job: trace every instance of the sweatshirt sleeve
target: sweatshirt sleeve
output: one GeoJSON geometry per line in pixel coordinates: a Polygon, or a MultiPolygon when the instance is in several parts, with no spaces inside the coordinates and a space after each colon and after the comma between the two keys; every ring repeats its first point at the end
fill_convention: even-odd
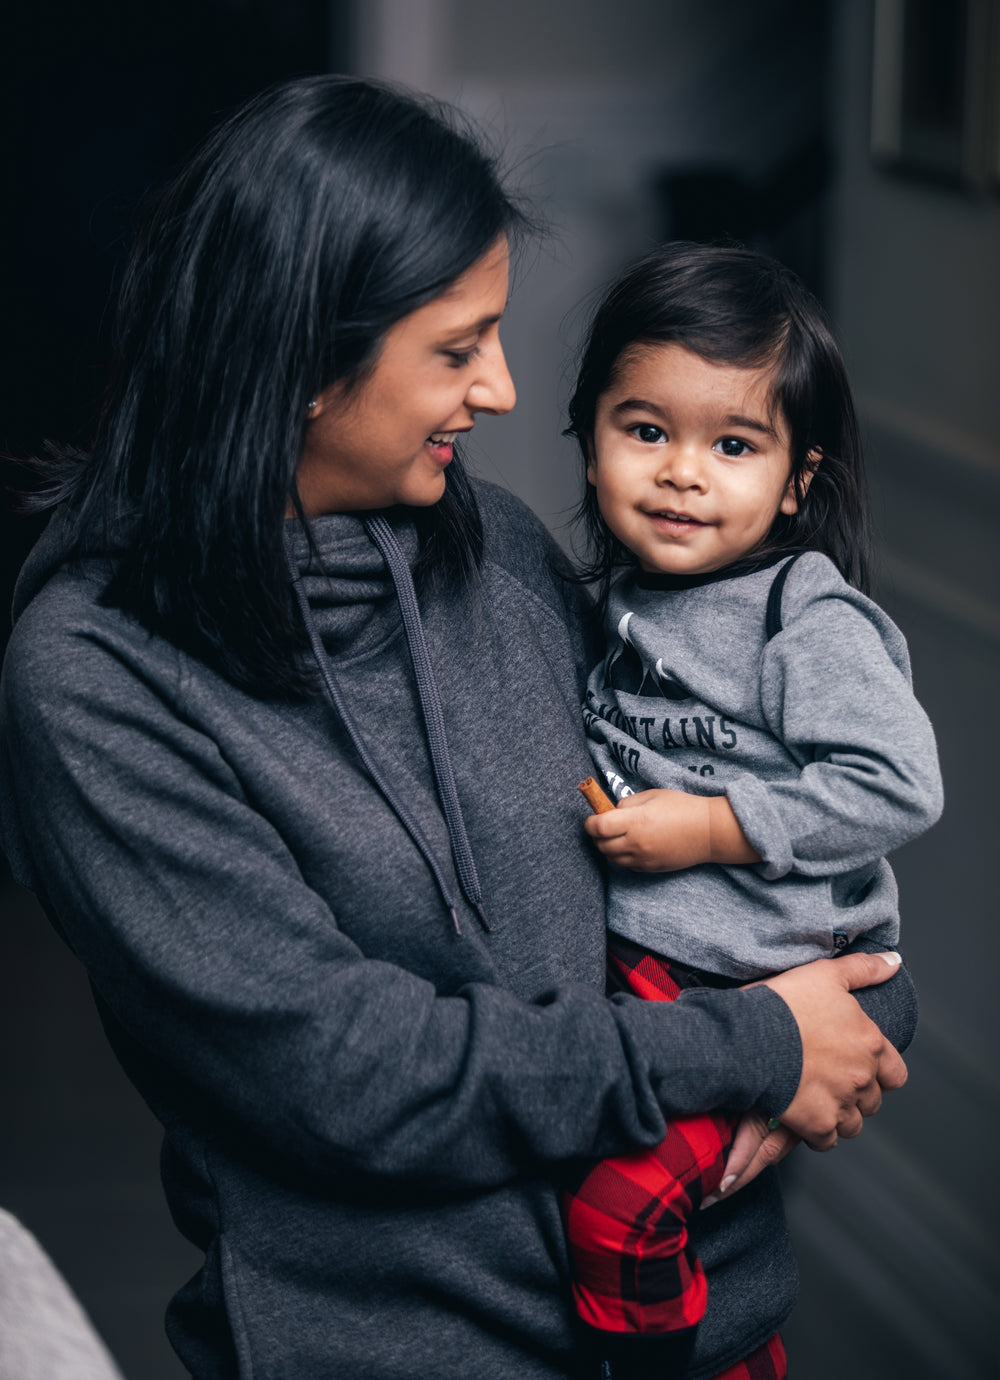
{"type": "Polygon", "coordinates": [[[612,999],[578,984],[529,1003],[485,981],[446,994],[402,966],[365,957],[342,931],[324,899],[306,883],[284,838],[239,788],[214,742],[170,702],[168,686],[90,633],[69,634],[46,656],[22,627],[5,671],[2,738],[8,784],[2,793],[4,836],[18,880],[37,890],[87,970],[97,994],[123,1032],[130,1072],[164,1121],[178,1109],[206,1134],[223,1129],[294,1170],[426,1181],[452,1193],[495,1184],[573,1156],[610,1154],[661,1140],[668,1115],[705,1109],[786,1106],[798,1083],[801,1047],[786,1004],[766,989],[713,993],[671,1005],[612,999]]]}
{"type": "Polygon", "coordinates": [[[802,558],[791,571],[784,593],[783,628],[764,648],[760,702],[770,730],[802,767],[797,777],[768,781],[746,774],[730,785],[727,794],[746,835],[763,859],[757,870],[769,881],[793,872],[805,876],[837,876],[867,865],[927,830],[941,814],[943,795],[933,730],[912,692],[906,647],[901,633],[878,607],[845,584],[828,561],[816,556],[802,558]]]}
{"type": "MultiPolygon", "coordinates": [[[[905,1052],[915,1035],[918,1020],[919,1006],[915,985],[904,963],[890,981],[854,991],[854,995],[865,1013],[877,1026],[899,1052],[905,1052]]],[[[877,953],[885,947],[863,934],[845,949],[845,954],[857,952],[877,953]]]]}

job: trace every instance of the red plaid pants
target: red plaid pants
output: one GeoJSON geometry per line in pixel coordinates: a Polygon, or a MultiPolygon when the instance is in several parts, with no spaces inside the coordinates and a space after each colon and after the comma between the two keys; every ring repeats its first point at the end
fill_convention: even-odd
{"type": "Polygon", "coordinates": [[[787,1380],[787,1363],[784,1348],[779,1335],[775,1334],[771,1339],[750,1356],[730,1367],[716,1377],[715,1380],[787,1380]]]}
{"type": "MultiPolygon", "coordinates": [[[[707,1288],[702,1266],[691,1248],[686,1224],[705,1196],[717,1191],[734,1130],[735,1118],[713,1113],[675,1119],[668,1123],[665,1139],[654,1148],[602,1161],[589,1168],[580,1181],[563,1192],[563,1212],[573,1271],[573,1295],[579,1315],[588,1326],[604,1332],[662,1334],[694,1327],[705,1313],[707,1288]]],[[[609,985],[651,1000],[674,1000],[691,980],[687,973],[660,957],[612,936],[609,945],[609,985]]],[[[725,1372],[726,1380],[747,1376],[755,1380],[759,1372],[736,1369],[725,1372]]],[[[762,1370],[760,1377],[782,1376],[784,1371],[762,1370]]]]}

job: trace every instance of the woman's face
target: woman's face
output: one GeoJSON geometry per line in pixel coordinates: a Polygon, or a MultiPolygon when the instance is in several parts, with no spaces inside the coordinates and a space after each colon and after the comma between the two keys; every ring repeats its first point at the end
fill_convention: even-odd
{"type": "Polygon", "coordinates": [[[374,370],[352,391],[339,381],[322,392],[310,414],[303,452],[295,477],[306,516],[378,509],[396,505],[429,506],[441,499],[456,434],[471,430],[477,413],[503,414],[514,406],[515,393],[499,338],[499,325],[508,294],[508,248],[502,239],[440,295],[401,319],[387,331],[374,370]]]}

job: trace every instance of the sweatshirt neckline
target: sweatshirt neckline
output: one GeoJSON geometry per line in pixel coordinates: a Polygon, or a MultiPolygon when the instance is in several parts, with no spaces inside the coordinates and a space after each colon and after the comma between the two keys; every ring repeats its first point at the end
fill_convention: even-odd
{"type": "Polygon", "coordinates": [[[782,551],[755,561],[742,560],[719,570],[689,575],[664,572],[650,572],[637,568],[634,573],[635,584],[641,589],[657,591],[670,591],[694,589],[757,573],[770,568],[795,553],[790,551],[782,551]]]}
{"type": "MultiPolygon", "coordinates": [[[[327,579],[375,578],[392,584],[382,556],[366,531],[365,520],[378,515],[371,513],[332,513],[309,518],[309,531],[296,516],[285,521],[285,536],[298,572],[305,577],[318,576],[327,579]]],[[[381,514],[389,524],[411,567],[417,559],[419,542],[412,519],[403,509],[389,509],[381,514]]]]}

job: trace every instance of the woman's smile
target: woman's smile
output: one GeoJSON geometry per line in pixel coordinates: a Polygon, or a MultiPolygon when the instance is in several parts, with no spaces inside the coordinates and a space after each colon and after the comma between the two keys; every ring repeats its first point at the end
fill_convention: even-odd
{"type": "MultiPolygon", "coordinates": [[[[456,430],[431,435],[425,443],[437,460],[443,465],[449,464],[453,458],[453,447],[455,441],[462,431],[456,430]]],[[[472,427],[462,429],[469,432],[472,427]]]]}

